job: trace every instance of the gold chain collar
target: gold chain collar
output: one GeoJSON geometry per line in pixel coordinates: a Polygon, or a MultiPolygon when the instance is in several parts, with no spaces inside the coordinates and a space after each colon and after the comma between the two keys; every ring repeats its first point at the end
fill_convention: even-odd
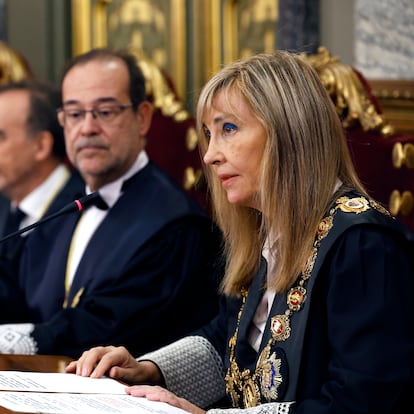
{"type": "Polygon", "coordinates": [[[277,358],[275,351],[271,354],[272,347],[278,342],[285,341],[290,337],[291,331],[290,320],[293,314],[301,310],[307,294],[306,285],[311,276],[320,246],[322,240],[327,236],[333,225],[334,214],[339,209],[344,212],[360,213],[373,207],[383,213],[389,215],[385,209],[373,200],[368,200],[362,197],[351,198],[344,196],[337,199],[334,207],[330,209],[329,213],[319,224],[312,250],[297,284],[288,291],[286,299],[288,307],[284,314],[272,316],[270,325],[272,336],[260,354],[256,364],[256,368],[252,375],[249,369],[240,370],[235,357],[235,352],[238,336],[240,321],[249,290],[243,289],[241,293],[243,300],[238,315],[236,329],[229,342],[230,353],[229,358],[230,365],[225,376],[226,386],[226,391],[230,396],[234,408],[248,408],[260,405],[262,396],[268,402],[277,400],[279,386],[284,380],[280,372],[281,359],[277,358]]]}

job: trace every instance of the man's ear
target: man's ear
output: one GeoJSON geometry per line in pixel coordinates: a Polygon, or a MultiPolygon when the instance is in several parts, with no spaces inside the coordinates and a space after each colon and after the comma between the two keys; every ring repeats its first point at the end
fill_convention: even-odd
{"type": "Polygon", "coordinates": [[[153,109],[152,104],[148,101],[144,101],[139,104],[136,115],[138,117],[139,127],[140,136],[146,136],[147,133],[150,128],[152,119],[153,109]]]}
{"type": "Polygon", "coordinates": [[[37,133],[36,132],[36,136],[31,138],[31,139],[35,139],[37,142],[36,155],[36,159],[39,160],[44,160],[50,157],[53,151],[54,139],[52,135],[49,131],[41,131],[37,133]]]}

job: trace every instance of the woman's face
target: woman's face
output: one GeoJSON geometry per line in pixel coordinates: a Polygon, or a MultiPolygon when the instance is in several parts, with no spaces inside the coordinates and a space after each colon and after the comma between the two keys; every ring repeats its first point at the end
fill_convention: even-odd
{"type": "Polygon", "coordinates": [[[208,144],[207,151],[204,156],[204,162],[211,167],[220,180],[230,203],[257,208],[257,194],[260,188],[259,177],[261,163],[266,142],[266,133],[263,127],[243,97],[232,91],[224,93],[219,91],[213,102],[212,108],[207,111],[203,120],[203,126],[208,144]]]}

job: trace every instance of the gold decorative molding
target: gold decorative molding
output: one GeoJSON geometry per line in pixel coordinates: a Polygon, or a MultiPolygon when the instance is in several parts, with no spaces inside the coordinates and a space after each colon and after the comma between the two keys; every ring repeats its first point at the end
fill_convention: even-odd
{"type": "Polygon", "coordinates": [[[186,147],[188,151],[192,151],[196,149],[198,144],[198,139],[196,131],[194,127],[189,127],[186,134],[186,147]]]}
{"type": "Polygon", "coordinates": [[[414,198],[412,192],[408,191],[405,191],[401,194],[398,190],[394,190],[390,195],[389,206],[390,213],[394,216],[400,214],[403,216],[409,216],[413,210],[414,202],[414,198]]]}
{"type": "Polygon", "coordinates": [[[414,168],[414,146],[412,143],[408,143],[402,144],[400,141],[394,144],[392,151],[392,162],[394,167],[398,169],[405,165],[410,169],[414,168]]]}
{"type": "Polygon", "coordinates": [[[240,2],[236,0],[225,0],[223,7],[223,37],[225,40],[223,43],[223,49],[224,63],[228,63],[234,60],[239,56],[238,33],[238,12],[237,8],[240,2]]]}
{"type": "Polygon", "coordinates": [[[373,94],[378,101],[384,114],[393,125],[397,133],[401,134],[414,135],[414,79],[397,79],[393,80],[385,79],[371,79],[369,83],[372,89],[373,94]]]}
{"type": "MultiPolygon", "coordinates": [[[[108,37],[108,6],[116,2],[113,0],[71,0],[72,22],[72,53],[74,56],[86,52],[95,47],[104,47],[109,45],[110,41],[108,37]]],[[[168,33],[168,42],[164,46],[168,53],[170,63],[167,70],[181,99],[184,99],[186,92],[186,80],[185,76],[186,72],[185,68],[186,62],[186,47],[185,0],[164,0],[167,11],[166,12],[169,23],[170,33],[168,33]]],[[[120,5],[128,1],[126,0],[119,0],[120,5]]],[[[123,48],[127,48],[131,45],[125,44],[123,48]]]]}
{"type": "Polygon", "coordinates": [[[1,69],[0,74],[0,84],[7,83],[11,81],[17,81],[22,79],[34,77],[33,76],[31,69],[23,56],[21,55],[15,50],[0,40],[0,65],[1,69]]]}
{"type": "Polygon", "coordinates": [[[378,112],[361,80],[355,71],[351,66],[343,64],[338,57],[331,56],[327,48],[323,47],[319,47],[317,53],[312,55],[302,54],[303,58],[309,61],[314,67],[319,74],[322,82],[328,91],[335,104],[338,113],[345,128],[349,128],[358,123],[364,131],[374,130],[378,131],[385,136],[389,136],[393,134],[394,130],[390,123],[378,112]]]}
{"type": "Polygon", "coordinates": [[[202,169],[200,168],[196,170],[195,171],[193,167],[187,167],[184,172],[184,179],[183,186],[185,190],[189,190],[197,185],[197,183],[201,180],[203,173],[202,174],[202,169]]]}
{"type": "Polygon", "coordinates": [[[204,53],[200,54],[194,54],[193,70],[194,84],[194,90],[199,91],[208,79],[225,64],[252,54],[262,52],[273,52],[276,48],[277,25],[278,15],[278,0],[192,0],[192,16],[194,36],[194,49],[200,48],[204,53]]]}
{"type": "Polygon", "coordinates": [[[370,79],[369,83],[372,89],[373,94],[378,98],[383,99],[393,99],[414,100],[414,79],[410,80],[394,79],[396,80],[384,79],[370,79]]]}
{"type": "Polygon", "coordinates": [[[72,0],[71,4],[72,24],[72,54],[75,56],[79,54],[83,53],[87,51],[92,47],[91,24],[92,19],[91,16],[91,4],[89,0],[72,0]]]}
{"type": "Polygon", "coordinates": [[[146,92],[148,96],[152,97],[154,107],[160,109],[164,116],[171,117],[177,122],[181,122],[189,119],[190,115],[184,108],[181,100],[177,99],[174,92],[168,83],[164,75],[158,66],[139,51],[132,48],[130,48],[130,52],[135,56],[139,66],[146,80],[146,92]]]}

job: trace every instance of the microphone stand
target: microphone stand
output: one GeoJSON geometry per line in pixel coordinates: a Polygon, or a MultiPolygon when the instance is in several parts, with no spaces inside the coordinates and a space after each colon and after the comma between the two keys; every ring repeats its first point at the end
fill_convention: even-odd
{"type": "Polygon", "coordinates": [[[93,205],[101,203],[101,197],[99,192],[95,192],[74,201],[67,205],[57,212],[47,216],[40,220],[30,225],[11,233],[0,239],[0,244],[9,239],[16,236],[26,232],[42,224],[59,216],[70,212],[77,211],[81,211],[93,205]]]}

